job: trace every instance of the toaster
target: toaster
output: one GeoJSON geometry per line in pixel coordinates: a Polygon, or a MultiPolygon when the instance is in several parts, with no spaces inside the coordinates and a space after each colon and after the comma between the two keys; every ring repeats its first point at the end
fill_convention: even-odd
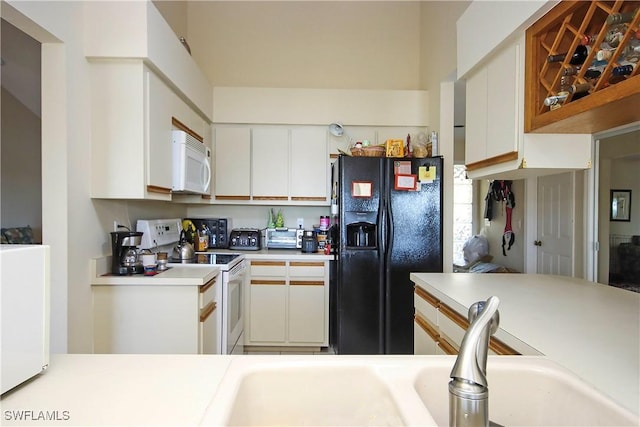
{"type": "Polygon", "coordinates": [[[261,250],[261,230],[254,228],[240,228],[238,229],[232,229],[229,239],[229,249],[242,250],[261,250]]]}

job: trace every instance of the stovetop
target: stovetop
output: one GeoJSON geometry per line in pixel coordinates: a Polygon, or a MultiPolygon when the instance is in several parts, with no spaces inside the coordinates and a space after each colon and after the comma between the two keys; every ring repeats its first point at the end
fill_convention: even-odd
{"type": "Polygon", "coordinates": [[[201,252],[196,252],[195,258],[188,260],[182,260],[170,258],[169,260],[169,264],[192,265],[201,265],[206,264],[219,266],[224,271],[228,270],[234,266],[244,258],[243,254],[229,253],[201,252]]]}

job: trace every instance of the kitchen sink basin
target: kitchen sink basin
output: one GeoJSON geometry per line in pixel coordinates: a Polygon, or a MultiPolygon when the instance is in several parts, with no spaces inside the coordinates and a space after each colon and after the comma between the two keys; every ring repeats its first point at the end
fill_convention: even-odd
{"type": "MultiPolygon", "coordinates": [[[[639,419],[579,378],[555,364],[544,359],[510,358],[488,358],[487,377],[489,391],[489,420],[499,425],[515,426],[638,426],[639,419]]],[[[414,386],[424,404],[438,425],[448,426],[448,385],[451,368],[450,364],[435,364],[422,369],[416,376],[414,386]]]]}
{"type": "MultiPolygon", "coordinates": [[[[280,425],[348,426],[379,425],[448,426],[448,391],[449,375],[455,360],[453,356],[388,356],[239,356],[233,359],[203,417],[202,425],[257,426],[280,425]]],[[[487,374],[489,386],[489,420],[499,425],[518,426],[593,426],[597,425],[640,426],[638,416],[624,408],[561,366],[543,357],[527,356],[489,356],[487,374]]]]}
{"type": "Polygon", "coordinates": [[[332,426],[353,425],[402,425],[403,421],[394,402],[392,395],[371,369],[364,367],[297,367],[272,369],[250,373],[241,380],[228,420],[228,425],[246,426],[261,425],[309,425],[313,426],[326,425],[332,426]]]}

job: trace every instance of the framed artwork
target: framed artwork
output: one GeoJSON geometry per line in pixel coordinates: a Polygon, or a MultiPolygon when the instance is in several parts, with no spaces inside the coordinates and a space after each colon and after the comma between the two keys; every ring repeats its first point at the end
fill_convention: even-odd
{"type": "Polygon", "coordinates": [[[610,221],[630,221],[631,197],[631,190],[613,190],[613,188],[610,192],[610,221]]]}

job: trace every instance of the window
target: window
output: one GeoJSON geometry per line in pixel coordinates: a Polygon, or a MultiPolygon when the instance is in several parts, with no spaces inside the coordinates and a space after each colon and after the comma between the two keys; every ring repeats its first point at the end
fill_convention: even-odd
{"type": "Polygon", "coordinates": [[[453,263],[459,265],[466,265],[463,254],[463,247],[465,242],[472,236],[473,210],[473,189],[472,180],[466,178],[466,167],[463,165],[454,165],[454,204],[453,211],[454,215],[453,234],[454,239],[453,246],[453,263]]]}

